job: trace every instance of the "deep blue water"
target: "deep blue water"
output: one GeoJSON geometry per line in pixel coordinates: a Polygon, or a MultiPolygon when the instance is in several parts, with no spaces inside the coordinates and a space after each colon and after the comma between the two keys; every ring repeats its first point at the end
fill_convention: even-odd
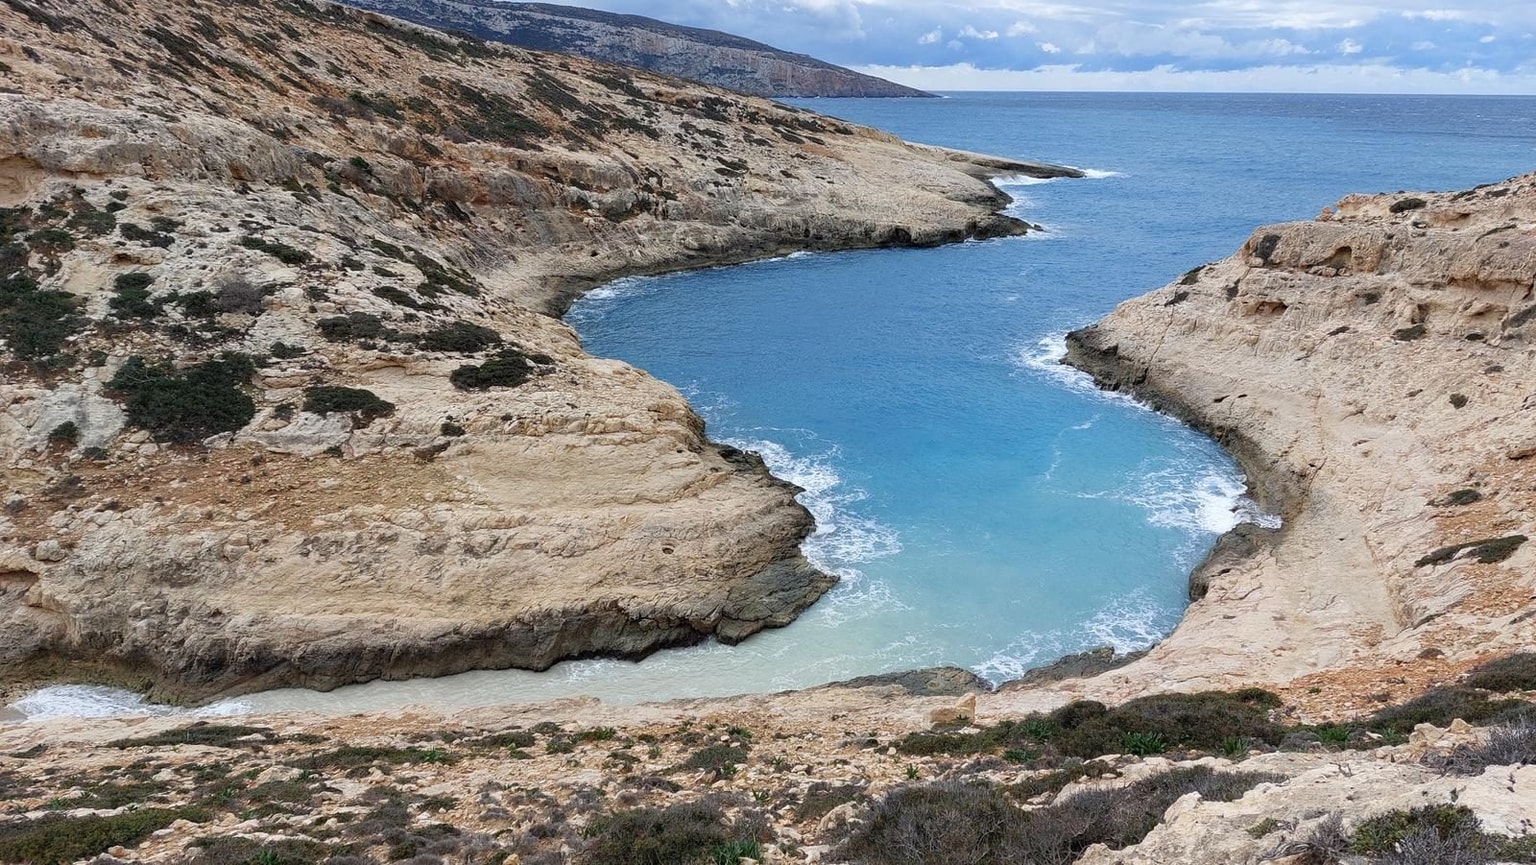
{"type": "Polygon", "coordinates": [[[713,437],[760,449],[777,471],[801,484],[822,528],[807,552],[847,579],[796,623],[733,648],[712,645],[659,654],[640,664],[596,660],[563,664],[546,673],[472,673],[440,680],[366,685],[326,694],[275,692],[246,700],[257,708],[380,708],[411,702],[471,704],[580,693],[627,699],[769,690],[928,664],[957,663],[1000,679],[1068,652],[1100,645],[1142,647],[1173,627],[1182,611],[1186,573],[1238,515],[1241,475],[1211,442],[1126,400],[1105,396],[1047,361],[1062,332],[1096,319],[1122,300],[1161,286],[1196,264],[1228,255],[1262,222],[1308,218],[1349,192],[1461,188],[1536,169],[1536,99],[1278,95],[1040,94],[958,94],[942,100],[809,100],[798,104],[929,143],[1092,168],[1095,178],[1006,187],[1017,199],[1013,212],[1048,229],[1043,235],[931,249],[825,254],[621,283],[594,292],[569,314],[590,353],[624,359],[683,389],[706,418],[713,437]]]}

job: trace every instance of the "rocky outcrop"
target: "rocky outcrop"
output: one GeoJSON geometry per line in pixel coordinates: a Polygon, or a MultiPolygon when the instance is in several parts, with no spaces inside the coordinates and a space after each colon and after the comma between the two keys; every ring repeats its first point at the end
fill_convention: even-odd
{"type": "Polygon", "coordinates": [[[637,15],[623,15],[569,6],[534,3],[506,3],[495,0],[348,0],[354,5],[440,29],[454,30],[525,48],[573,54],[721,87],[751,96],[776,97],[929,97],[933,94],[719,31],[684,27],[637,15]]]}
{"type": "Polygon", "coordinates": [[[0,24],[0,332],[0,672],[10,683],[30,675],[107,678],[177,701],[289,684],[323,688],[374,678],[441,674],[479,667],[544,667],[561,658],[603,653],[631,656],[712,637],[731,642],[788,622],[833,583],[798,554],[811,519],[756,458],[713,446],[677,391],[621,363],[588,357],[556,313],[581,289],[616,276],[734,261],[792,250],[927,244],[1021,232],[1028,227],[996,212],[1008,199],[978,175],[1052,169],[910,146],[886,134],[758,100],[578,59],[505,48],[326,3],[166,5],[13,1],[0,24]]]}
{"type": "Polygon", "coordinates": [[[1068,361],[1090,372],[1106,387],[1127,391],[1211,433],[1239,458],[1259,499],[1285,518],[1279,532],[1249,531],[1223,542],[1192,583],[1195,601],[1178,629],[1141,661],[1070,687],[1076,692],[1108,696],[1242,684],[1280,685],[1298,704],[1335,717],[1415,694],[1475,658],[1536,643],[1536,549],[1525,542],[1536,526],[1531,426],[1536,416],[1536,352],[1532,346],[1536,314],[1536,177],[1529,176],[1453,194],[1350,196],[1312,221],[1260,228],[1235,256],[1191,271],[1172,285],[1122,305],[1101,322],[1070,335],[1068,361]]]}

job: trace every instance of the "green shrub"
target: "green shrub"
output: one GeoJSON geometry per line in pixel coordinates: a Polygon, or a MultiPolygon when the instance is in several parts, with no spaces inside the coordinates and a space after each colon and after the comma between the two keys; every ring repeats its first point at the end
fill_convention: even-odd
{"type": "Polygon", "coordinates": [[[248,249],[263,251],[273,256],[283,263],[291,265],[301,265],[310,262],[313,257],[310,253],[277,241],[271,241],[252,235],[247,235],[240,240],[240,245],[248,249]]]}
{"type": "Polygon", "coordinates": [[[468,322],[458,321],[450,324],[421,334],[417,341],[418,345],[425,350],[470,354],[477,353],[502,344],[503,339],[495,330],[468,322]]]}
{"type": "Polygon", "coordinates": [[[180,818],[202,823],[208,815],[193,809],[169,809],[149,808],[108,816],[65,817],[53,816],[0,824],[0,861],[28,863],[32,865],[63,865],[100,854],[114,846],[131,846],[180,818]]]}
{"type": "Polygon", "coordinates": [[[1457,558],[1465,551],[1468,558],[1475,558],[1479,563],[1488,564],[1502,562],[1514,554],[1529,538],[1524,535],[1514,535],[1507,537],[1474,541],[1440,548],[1422,557],[1415,562],[1416,567],[1443,564],[1457,558]]]}
{"type": "Polygon", "coordinates": [[[454,370],[450,377],[451,383],[460,390],[484,390],[493,387],[516,387],[531,378],[537,370],[536,364],[553,363],[552,359],[542,354],[525,354],[517,348],[505,348],[480,365],[464,365],[454,370]]]}
{"type": "Polygon", "coordinates": [[[463,437],[466,433],[466,429],[459,424],[450,420],[445,420],[440,426],[439,433],[444,436],[449,437],[463,437]]]}
{"type": "Polygon", "coordinates": [[[319,414],[346,413],[353,414],[355,427],[365,426],[378,418],[392,415],[396,408],[394,404],[384,400],[371,391],[340,386],[318,386],[305,389],[303,411],[319,414]]]}
{"type": "Polygon", "coordinates": [[[315,325],[326,339],[335,342],[359,342],[376,340],[393,341],[401,339],[402,335],[399,331],[384,324],[378,316],[368,313],[355,312],[342,316],[336,316],[320,319],[315,325]]]}
{"type": "Polygon", "coordinates": [[[1205,766],[1163,772],[1120,788],[1086,791],[1026,813],[1007,798],[1005,789],[986,784],[948,781],[896,789],[877,803],[869,817],[835,853],[839,858],[874,865],[937,865],[958,862],[993,865],[1072,862],[1090,845],[1101,843],[1117,849],[1138,843],[1160,822],[1164,812],[1179,797],[1195,791],[1207,800],[1232,801],[1259,783],[1280,780],[1279,776],[1214,772],[1205,766]]]}
{"type": "Polygon", "coordinates": [[[1458,717],[1472,724],[1494,718],[1510,710],[1528,705],[1518,699],[1490,700],[1486,693],[1466,686],[1455,685],[1434,688],[1403,704],[1382,709],[1365,720],[1366,727],[1379,732],[1407,735],[1418,723],[1429,723],[1443,728],[1458,717]]]}
{"type": "Polygon", "coordinates": [[[1536,690],[1536,653],[1515,653],[1477,666],[1470,671],[1465,681],[1467,686],[1501,693],[1536,690]]]}
{"type": "Polygon", "coordinates": [[[1425,199],[1417,197],[1408,197],[1396,201],[1389,207],[1389,211],[1394,214],[1399,214],[1405,212],[1425,208],[1428,203],[1425,199]]]}
{"type": "Polygon", "coordinates": [[[746,747],[723,744],[714,744],[705,747],[691,755],[682,765],[685,769],[720,771],[734,768],[748,759],[748,751],[746,747]]]}
{"type": "Polygon", "coordinates": [[[108,384],[108,388],[118,393],[124,400],[129,423],[149,431],[157,440],[184,444],[200,441],[215,434],[241,429],[255,416],[255,403],[243,390],[257,369],[250,356],[226,351],[219,357],[178,372],[166,360],[150,365],[140,356],[130,358],[108,384]]]}
{"type": "Polygon", "coordinates": [[[1148,747],[1160,744],[1166,748],[1190,748],[1217,751],[1229,737],[1278,743],[1283,731],[1268,719],[1268,711],[1279,704],[1277,696],[1261,690],[1250,689],[1233,693],[1207,692],[1188,694],[1160,694],[1133,700],[1109,710],[1089,700],[1069,705],[1052,713],[1044,720],[1055,728],[1048,741],[1062,754],[1090,758],[1117,751],[1131,744],[1148,747]]]}
{"type": "Polygon", "coordinates": [[[1402,341],[1412,341],[1424,337],[1428,332],[1426,326],[1422,324],[1416,324],[1409,327],[1398,329],[1394,331],[1392,335],[1395,340],[1402,341]]]}
{"type": "Polygon", "coordinates": [[[191,725],[142,737],[118,739],[109,743],[110,747],[121,749],[137,747],[159,747],[185,745],[200,745],[224,748],[250,747],[252,743],[238,741],[252,736],[262,735],[269,741],[274,738],[269,728],[238,725],[227,725],[198,722],[191,725]]]}
{"type": "Polygon", "coordinates": [[[47,436],[47,440],[50,444],[74,446],[78,441],[80,433],[78,426],[72,421],[65,421],[52,429],[47,436]]]}
{"type": "Polygon", "coordinates": [[[78,314],[80,302],[74,295],[60,291],[36,289],[35,280],[25,277],[7,285],[0,285],[0,335],[18,358],[25,360],[41,360],[56,354],[67,338],[82,328],[87,320],[78,314]]]}
{"type": "Polygon", "coordinates": [[[1390,853],[1404,838],[1417,829],[1429,829],[1442,838],[1460,835],[1474,835],[1479,833],[1479,820],[1468,807],[1444,804],[1423,806],[1410,810],[1394,811],[1371,818],[1359,825],[1351,839],[1350,848],[1352,852],[1365,855],[1379,855],[1390,853]]]}
{"type": "Polygon", "coordinates": [[[126,240],[144,243],[151,246],[162,248],[169,248],[174,242],[174,237],[167,233],[148,229],[133,223],[124,223],[118,224],[118,232],[126,240]]]}
{"type": "Polygon", "coordinates": [[[151,301],[149,287],[155,279],[152,275],[144,272],[119,274],[114,281],[114,296],[109,299],[109,309],[120,317],[148,319],[157,317],[162,312],[162,305],[151,301]]]}
{"type": "Polygon", "coordinates": [[[273,343],[269,349],[269,353],[273,358],[281,360],[294,359],[306,355],[307,351],[301,347],[287,345],[285,342],[278,341],[273,343]]]}
{"type": "Polygon", "coordinates": [[[583,833],[588,841],[578,860],[586,865],[713,865],[720,862],[736,862],[730,856],[746,855],[739,851],[756,849],[757,836],[762,830],[760,822],[744,814],[734,824],[727,820],[720,808],[711,802],[679,803],[665,808],[640,808],[598,817],[592,820],[583,833]]]}

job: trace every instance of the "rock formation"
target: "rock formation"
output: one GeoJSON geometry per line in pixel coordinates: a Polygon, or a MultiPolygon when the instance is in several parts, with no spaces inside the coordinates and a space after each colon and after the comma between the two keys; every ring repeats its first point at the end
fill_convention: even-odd
{"type": "Polygon", "coordinates": [[[928,97],[932,94],[837,66],[806,55],[787,52],[751,40],[713,30],[684,27],[641,16],[616,14],[564,5],[498,2],[494,0],[350,0],[351,4],[440,29],[453,30],[530,49],[561,52],[637,68],[729,89],[746,95],[770,97],[928,97]]]}
{"type": "Polygon", "coordinates": [[[1340,715],[1416,694],[1474,659],[1536,643],[1536,548],[1526,542],[1536,525],[1536,438],[1531,434],[1536,416],[1536,175],[1456,193],[1349,196],[1315,220],[1262,228],[1231,258],[1194,269],[1172,285],[1123,304],[1103,321],[1069,336],[1069,359],[1108,387],[1128,391],[1216,436],[1241,462],[1259,499],[1284,517],[1284,528],[1271,532],[1249,528],[1219,547],[1191,584],[1196,599],[1178,629],[1140,661],[1072,687],[1107,696],[1241,684],[1279,685],[1299,701],[1340,715]]]}
{"type": "Polygon", "coordinates": [[[441,674],[479,667],[544,667],[561,658],[600,653],[631,655],[714,636],[729,642],[789,621],[833,583],[798,554],[811,519],[755,456],[713,446],[677,391],[621,363],[586,357],[570,329],[552,316],[583,288],[614,276],[734,261],[791,250],[922,244],[1023,232],[1025,225],[996,213],[1008,199],[980,178],[1003,171],[1066,172],[908,145],[886,134],[758,100],[584,60],[501,47],[322,2],[147,3],[10,0],[0,32],[0,487],[0,676],[96,677],[180,701],[288,684],[325,688],[372,678],[441,674]]]}

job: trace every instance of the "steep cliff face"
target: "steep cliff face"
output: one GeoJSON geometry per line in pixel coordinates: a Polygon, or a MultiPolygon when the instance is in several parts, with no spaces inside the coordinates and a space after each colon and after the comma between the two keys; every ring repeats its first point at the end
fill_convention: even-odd
{"type": "Polygon", "coordinates": [[[1297,700],[1338,716],[1416,693],[1467,660],[1536,642],[1536,548],[1526,542],[1536,525],[1536,388],[1536,176],[1452,194],[1350,196],[1313,221],[1260,228],[1235,256],[1194,270],[1167,288],[1126,303],[1098,324],[1071,335],[1069,359],[1109,387],[1130,391],[1210,431],[1239,455],[1259,495],[1286,517],[1280,532],[1251,531],[1219,552],[1195,577],[1195,601],[1182,625],[1146,658],[1080,686],[1108,694],[1241,683],[1285,685],[1297,700]]]}
{"type": "Polygon", "coordinates": [[[538,3],[505,3],[494,0],[351,0],[351,4],[429,26],[459,31],[525,48],[573,54],[709,84],[749,95],[769,97],[931,97],[928,93],[802,55],[783,51],[761,43],[717,31],[683,27],[644,17],[538,3]]]}
{"type": "Polygon", "coordinates": [[[833,583],[798,555],[810,517],[753,456],[710,445],[698,419],[673,389],[619,363],[586,357],[569,327],[551,317],[579,288],[616,275],[729,261],[785,250],[921,243],[1021,232],[1023,225],[994,213],[1007,199],[977,177],[1008,168],[749,98],[584,61],[443,36],[377,15],[310,1],[166,4],[11,0],[0,28],[0,487],[0,675],[97,675],[182,700],[289,683],[313,686],[486,667],[543,667],[565,656],[640,653],[713,635],[729,641],[787,622],[833,583]]]}

